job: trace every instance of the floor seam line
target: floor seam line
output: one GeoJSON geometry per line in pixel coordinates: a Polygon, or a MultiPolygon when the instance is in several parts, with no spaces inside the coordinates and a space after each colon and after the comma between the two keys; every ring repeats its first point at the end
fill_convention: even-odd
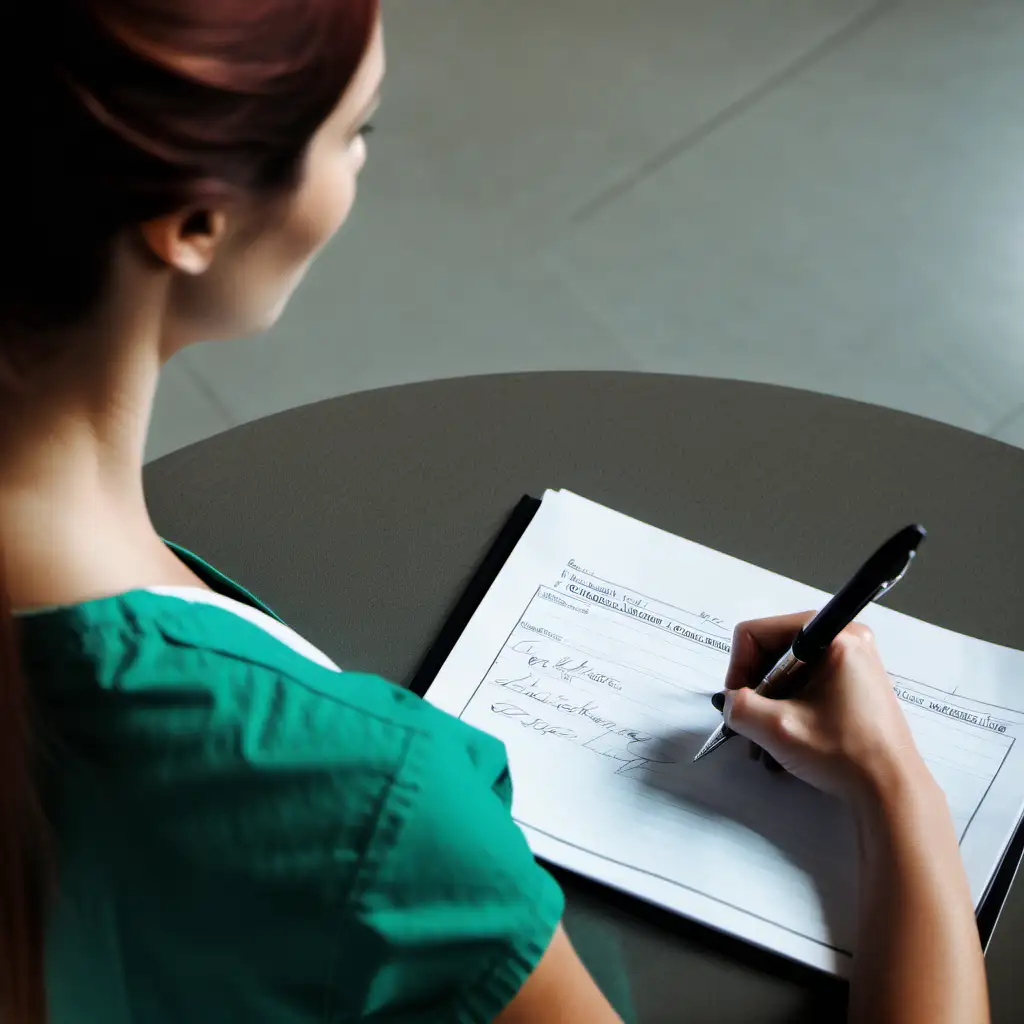
{"type": "Polygon", "coordinates": [[[880,0],[878,2],[746,94],[620,179],[578,208],[569,217],[569,224],[581,225],[590,220],[609,205],[628,193],[645,180],[723,127],[736,120],[797,76],[843,46],[878,20],[899,6],[901,0],[880,0]]]}
{"type": "Polygon", "coordinates": [[[202,394],[227,421],[230,426],[237,426],[239,421],[220,394],[208,383],[202,375],[182,359],[179,365],[183,372],[202,394]]]}
{"type": "Polygon", "coordinates": [[[1008,413],[998,418],[992,426],[986,430],[986,437],[994,438],[995,434],[1007,426],[1020,416],[1024,411],[1024,405],[1020,405],[1015,407],[1008,413]]]}

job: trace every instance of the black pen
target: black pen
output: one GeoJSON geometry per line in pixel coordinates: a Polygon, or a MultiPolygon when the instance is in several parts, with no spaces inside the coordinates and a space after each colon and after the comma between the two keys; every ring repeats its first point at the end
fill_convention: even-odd
{"type": "MultiPolygon", "coordinates": [[[[790,647],[756,688],[755,692],[772,699],[783,699],[797,695],[806,683],[808,677],[799,670],[824,654],[841,632],[849,626],[865,607],[883,596],[903,578],[927,534],[923,526],[911,525],[902,530],[883,545],[809,623],[801,629],[790,647]]],[[[712,734],[694,758],[695,763],[736,734],[723,722],[712,734]]]]}

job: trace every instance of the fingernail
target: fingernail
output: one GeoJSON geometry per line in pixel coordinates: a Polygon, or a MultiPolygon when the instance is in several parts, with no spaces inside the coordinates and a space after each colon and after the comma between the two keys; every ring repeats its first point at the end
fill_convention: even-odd
{"type": "Polygon", "coordinates": [[[723,713],[726,699],[725,691],[715,693],[711,698],[711,702],[717,711],[722,712],[723,713]]]}

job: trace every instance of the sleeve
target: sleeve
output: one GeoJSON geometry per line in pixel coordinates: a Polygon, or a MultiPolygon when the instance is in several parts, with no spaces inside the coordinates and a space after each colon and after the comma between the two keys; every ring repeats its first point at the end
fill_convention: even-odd
{"type": "Polygon", "coordinates": [[[376,966],[363,991],[362,1014],[370,1019],[414,1021],[490,1022],[510,1003],[546,951],[564,911],[563,895],[552,877],[536,863],[525,838],[511,816],[511,787],[503,745],[487,737],[466,743],[448,736],[418,735],[410,742],[404,763],[390,790],[364,865],[355,907],[364,941],[376,951],[367,960],[376,966]]]}

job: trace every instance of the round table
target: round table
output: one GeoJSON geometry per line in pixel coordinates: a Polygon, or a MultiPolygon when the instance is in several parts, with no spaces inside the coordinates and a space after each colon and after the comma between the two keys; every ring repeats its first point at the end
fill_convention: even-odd
{"type": "MultiPolygon", "coordinates": [[[[931,534],[928,553],[888,602],[908,614],[1001,644],[1024,648],[1024,545],[1019,536],[1024,503],[1024,451],[938,423],[869,405],[767,385],[663,375],[568,372],[465,378],[364,392],[301,408],[243,426],[157,460],[145,470],[150,507],[159,529],[241,581],[344,667],[407,681],[490,542],[520,496],[562,486],[664,529],[823,589],[834,589],[878,539],[908,521],[924,521],[931,534]]],[[[568,882],[568,926],[582,947],[603,933],[625,956],[638,1021],[786,1021],[835,1019],[842,990],[777,960],[742,955],[707,930],[650,916],[596,888],[568,882]]],[[[1024,952],[1024,884],[1017,882],[987,955],[995,1021],[1024,1019],[1024,993],[1015,980],[1024,952]]]]}

